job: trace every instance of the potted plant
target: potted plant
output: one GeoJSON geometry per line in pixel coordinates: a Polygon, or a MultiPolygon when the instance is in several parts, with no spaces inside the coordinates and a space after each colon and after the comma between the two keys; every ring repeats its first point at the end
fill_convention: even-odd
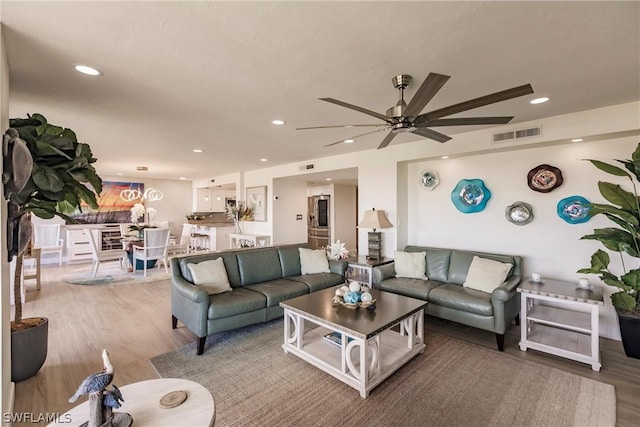
{"type": "Polygon", "coordinates": [[[102,181],[91,164],[96,161],[88,144],[78,142],[75,133],[70,129],[48,124],[46,118],[39,114],[34,114],[25,119],[10,119],[10,128],[3,138],[3,172],[4,194],[8,202],[7,235],[9,261],[16,257],[14,281],[15,318],[11,325],[11,343],[12,381],[20,381],[35,375],[46,359],[48,331],[48,318],[22,319],[21,280],[24,251],[30,239],[32,231],[29,215],[35,215],[44,219],[50,219],[57,215],[70,223],[76,222],[69,214],[78,209],[82,201],[94,209],[98,208],[96,197],[102,190],[102,181]]]}
{"type": "Polygon", "coordinates": [[[616,160],[625,167],[623,168],[596,160],[588,160],[597,168],[612,175],[628,177],[633,187],[633,193],[625,190],[619,185],[600,181],[598,185],[600,193],[610,204],[590,204],[590,216],[603,215],[618,226],[596,229],[593,234],[585,235],[580,239],[600,241],[607,250],[619,253],[623,270],[619,275],[609,269],[610,258],[608,253],[600,249],[592,255],[590,268],[579,269],[577,273],[596,274],[607,285],[617,287],[619,291],[611,295],[612,304],[615,308],[618,316],[622,340],[626,355],[630,357],[640,358],[640,263],[636,262],[631,265],[626,265],[623,254],[640,259],[640,206],[635,182],[640,182],[640,145],[639,143],[629,160],[616,160]]]}

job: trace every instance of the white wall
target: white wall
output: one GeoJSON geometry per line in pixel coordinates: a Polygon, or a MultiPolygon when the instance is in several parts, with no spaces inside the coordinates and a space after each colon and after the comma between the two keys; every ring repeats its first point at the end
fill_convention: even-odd
{"type": "MultiPolygon", "coordinates": [[[[520,255],[524,258],[523,266],[525,277],[535,270],[546,277],[577,282],[577,269],[590,266],[590,256],[602,245],[593,241],[579,241],[581,236],[591,233],[593,229],[611,226],[609,221],[599,216],[581,224],[568,224],[556,214],[558,201],[568,196],[579,195],[592,202],[606,203],[597,190],[597,180],[603,180],[618,183],[631,189],[628,179],[605,174],[583,159],[596,159],[614,163],[613,159],[628,159],[640,140],[636,136],[612,140],[584,142],[443,160],[439,159],[409,164],[405,183],[408,194],[407,200],[408,244],[465,249],[520,255]],[[456,209],[451,200],[451,193],[459,179],[481,178],[493,194],[482,213],[463,214],[456,209]],[[541,164],[548,164],[560,168],[565,183],[548,193],[535,192],[528,187],[526,178],[529,170],[541,164]],[[517,201],[523,201],[533,206],[534,220],[525,226],[517,226],[505,220],[505,208],[517,201]],[[425,190],[419,183],[421,172],[426,169],[436,171],[441,183],[431,191],[425,190]]],[[[612,291],[608,289],[605,299],[605,310],[601,310],[601,335],[619,339],[616,317],[608,296],[612,291]]],[[[591,281],[598,281],[593,275],[591,281]]]]}
{"type": "MultiPolygon", "coordinates": [[[[2,386],[2,404],[1,413],[4,414],[12,411],[13,407],[13,385],[11,381],[10,342],[10,286],[4,286],[10,282],[9,277],[9,264],[7,261],[7,242],[4,228],[0,233],[0,259],[1,291],[0,306],[2,334],[1,348],[2,356],[1,382],[2,386]]],[[[2,27],[0,27],[0,127],[3,133],[8,128],[9,122],[8,112],[9,88],[9,70],[3,36],[2,27]]],[[[3,191],[0,187],[1,198],[0,207],[0,223],[4,227],[7,222],[7,210],[3,191]]]]}
{"type": "Polygon", "coordinates": [[[333,224],[333,241],[339,240],[344,243],[346,248],[350,250],[355,250],[356,246],[357,234],[356,187],[352,185],[334,184],[333,211],[334,220],[333,224]]]}

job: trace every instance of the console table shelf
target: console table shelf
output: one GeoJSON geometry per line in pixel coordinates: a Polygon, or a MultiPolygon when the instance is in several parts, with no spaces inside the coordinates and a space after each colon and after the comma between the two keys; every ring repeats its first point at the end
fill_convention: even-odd
{"type": "Polygon", "coordinates": [[[599,306],[603,306],[603,296],[601,287],[595,287],[591,289],[578,289],[574,283],[546,279],[543,283],[526,282],[516,289],[521,295],[521,333],[520,348],[523,352],[530,348],[592,365],[593,371],[599,371],[601,367],[599,349],[599,306]]]}

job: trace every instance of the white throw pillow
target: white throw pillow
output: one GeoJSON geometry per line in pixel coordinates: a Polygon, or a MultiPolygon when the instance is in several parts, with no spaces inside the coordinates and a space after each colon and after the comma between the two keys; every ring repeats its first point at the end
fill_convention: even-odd
{"type": "Polygon", "coordinates": [[[396,251],[394,257],[396,277],[413,278],[426,280],[427,276],[425,275],[426,269],[426,252],[412,252],[396,251]]]}
{"type": "Polygon", "coordinates": [[[232,291],[224,263],[223,258],[216,258],[218,259],[201,262],[197,264],[189,263],[187,266],[191,273],[195,285],[203,287],[207,291],[209,295],[217,294],[229,291],[232,291]]]}
{"type": "Polygon", "coordinates": [[[327,260],[326,250],[315,250],[304,248],[298,248],[299,250],[301,267],[301,272],[304,276],[306,274],[325,273],[330,273],[328,258],[327,260]]]}
{"type": "Polygon", "coordinates": [[[466,280],[462,286],[485,292],[490,293],[501,284],[504,282],[513,265],[509,263],[504,263],[489,259],[474,256],[468,272],[466,280]]]}

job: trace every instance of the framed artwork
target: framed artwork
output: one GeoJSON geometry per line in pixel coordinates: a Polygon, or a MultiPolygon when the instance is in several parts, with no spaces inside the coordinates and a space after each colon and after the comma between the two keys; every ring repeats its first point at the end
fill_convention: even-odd
{"type": "Polygon", "coordinates": [[[246,190],[246,201],[247,205],[253,209],[253,215],[254,221],[267,221],[267,204],[266,206],[267,198],[267,186],[258,186],[256,187],[248,187],[246,190]]]}
{"type": "Polygon", "coordinates": [[[126,182],[103,181],[103,186],[101,194],[97,197],[98,209],[94,210],[84,203],[81,204],[81,210],[77,211],[70,215],[74,219],[81,224],[106,223],[126,223],[131,222],[131,214],[130,209],[137,203],[143,203],[140,198],[126,200],[120,195],[135,194],[143,194],[145,190],[144,183],[126,182]]]}

